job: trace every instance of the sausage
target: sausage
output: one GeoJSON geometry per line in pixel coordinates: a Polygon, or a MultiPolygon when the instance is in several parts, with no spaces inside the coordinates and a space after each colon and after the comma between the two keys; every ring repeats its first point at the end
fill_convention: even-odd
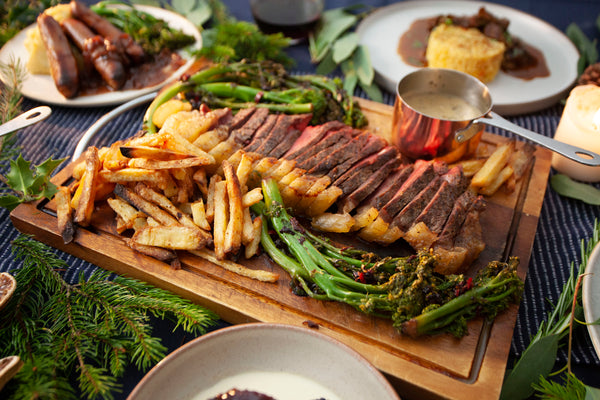
{"type": "Polygon", "coordinates": [[[48,57],[52,77],[59,92],[67,98],[72,98],[76,96],[79,90],[79,77],[76,59],[73,54],[68,40],[63,31],[60,25],[52,16],[42,13],[37,17],[37,22],[48,57]]]}
{"type": "Polygon", "coordinates": [[[62,23],[62,28],[75,44],[82,52],[85,58],[89,59],[103,79],[110,87],[116,90],[120,89],[126,81],[127,75],[119,54],[115,49],[110,46],[108,42],[100,36],[93,33],[85,24],[78,20],[71,18],[66,18],[62,23]]]}
{"type": "Polygon", "coordinates": [[[137,43],[126,33],[122,31],[110,22],[93,11],[84,4],[78,1],[74,0],[70,4],[72,17],[82,21],[93,30],[105,38],[117,43],[134,63],[139,63],[143,62],[145,56],[144,51],[141,46],[137,43]]]}

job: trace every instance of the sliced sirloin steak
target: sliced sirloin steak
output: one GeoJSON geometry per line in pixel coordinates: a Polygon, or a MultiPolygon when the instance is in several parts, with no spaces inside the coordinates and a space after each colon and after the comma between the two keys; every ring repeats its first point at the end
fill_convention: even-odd
{"type": "MultiPolygon", "coordinates": [[[[273,149],[274,149],[280,144],[289,141],[288,135],[294,130],[300,129],[301,130],[305,128],[312,118],[312,114],[295,114],[291,115],[285,114],[279,114],[275,123],[275,124],[266,137],[261,138],[260,142],[255,150],[257,153],[269,156],[273,149]]],[[[254,142],[254,139],[251,143],[251,146],[254,142]]]]}
{"type": "Polygon", "coordinates": [[[263,139],[267,137],[272,129],[274,128],[278,118],[278,116],[274,114],[269,114],[265,120],[259,128],[255,132],[249,143],[244,147],[244,151],[249,152],[254,152],[261,144],[263,139]]]}
{"type": "Polygon", "coordinates": [[[275,148],[270,151],[268,155],[279,159],[288,151],[300,136],[305,129],[312,118],[312,114],[303,114],[309,118],[299,118],[295,120],[288,131],[285,139],[275,146],[275,148]]]}
{"type": "Polygon", "coordinates": [[[379,210],[384,207],[410,175],[414,169],[413,164],[407,164],[405,165],[401,165],[389,174],[385,180],[365,199],[361,202],[360,207],[373,207],[379,210]]]}
{"type": "Polygon", "coordinates": [[[331,121],[320,125],[314,126],[310,126],[303,130],[303,131],[297,140],[293,144],[291,148],[281,157],[290,160],[295,160],[303,153],[314,148],[317,143],[329,132],[338,130],[347,126],[339,121],[331,121]]]}
{"type": "Polygon", "coordinates": [[[442,180],[440,176],[436,176],[428,183],[426,187],[413,197],[406,206],[401,209],[395,216],[390,224],[391,227],[398,227],[402,232],[406,232],[413,224],[416,219],[431,200],[440,187],[442,180]]]}
{"type": "Polygon", "coordinates": [[[343,147],[352,140],[352,129],[348,127],[343,129],[328,132],[323,139],[316,144],[312,149],[308,149],[297,158],[296,159],[298,167],[306,170],[307,172],[320,163],[320,161],[327,157],[339,148],[343,147]]]}
{"type": "Polygon", "coordinates": [[[347,195],[351,193],[356,189],[375,172],[389,161],[398,157],[398,150],[394,147],[390,146],[386,146],[378,152],[364,158],[355,164],[341,176],[333,182],[333,185],[342,189],[343,195],[347,195]]]}
{"type": "Polygon", "coordinates": [[[257,108],[241,127],[238,128],[231,131],[232,136],[237,143],[242,146],[246,146],[251,141],[257,130],[263,126],[267,118],[270,114],[268,109],[264,108],[257,108]]]}
{"type": "Polygon", "coordinates": [[[232,133],[242,127],[247,122],[257,109],[256,107],[251,107],[245,108],[239,110],[233,117],[229,125],[229,129],[231,133],[232,133]]]}
{"type": "Polygon", "coordinates": [[[382,149],[387,146],[387,142],[383,139],[371,133],[365,132],[368,135],[366,144],[356,152],[352,153],[350,157],[329,171],[326,175],[330,177],[334,181],[341,176],[357,162],[366,157],[381,150],[382,149]]]}
{"type": "Polygon", "coordinates": [[[348,159],[358,152],[366,143],[369,136],[366,132],[357,136],[355,136],[352,129],[343,129],[343,131],[348,134],[349,140],[341,145],[337,144],[327,148],[312,157],[307,165],[311,165],[307,169],[309,174],[314,175],[325,175],[335,167],[348,159]]]}

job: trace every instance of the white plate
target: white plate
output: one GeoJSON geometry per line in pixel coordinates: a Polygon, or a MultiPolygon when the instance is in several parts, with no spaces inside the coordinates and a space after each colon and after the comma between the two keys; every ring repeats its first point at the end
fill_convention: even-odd
{"type": "Polygon", "coordinates": [[[398,396],[382,374],[357,353],[345,345],[325,335],[306,328],[280,324],[252,323],[225,328],[202,336],[186,344],[169,355],[155,366],[140,382],[129,395],[128,400],[178,399],[206,400],[232,389],[256,391],[273,397],[278,400],[313,400],[321,397],[330,400],[360,399],[365,400],[399,400],[398,396]]]}
{"type": "MultiPolygon", "coordinates": [[[[585,319],[588,324],[600,319],[600,243],[593,250],[591,254],[585,271],[587,275],[583,278],[582,289],[582,299],[584,310],[585,319]]],[[[588,330],[596,353],[600,358],[600,325],[588,325],[588,330]]]]}
{"type": "MultiPolygon", "coordinates": [[[[185,48],[178,52],[187,62],[166,80],[160,84],[154,86],[141,89],[117,91],[68,99],[58,92],[50,75],[44,75],[28,74],[23,84],[22,94],[27,97],[45,103],[70,107],[82,107],[114,105],[123,103],[142,95],[155,91],[161,87],[177,79],[191,66],[194,61],[189,55],[185,48]]],[[[192,45],[191,49],[197,49],[201,47],[202,39],[199,30],[189,20],[178,14],[161,8],[139,5],[134,7],[148,13],[167,22],[172,27],[182,31],[188,35],[195,37],[196,43],[192,45]]],[[[24,45],[28,30],[35,28],[35,23],[18,33],[0,49],[0,63],[7,63],[12,59],[19,59],[24,67],[28,59],[29,55],[24,45]]]]}
{"type": "Polygon", "coordinates": [[[488,84],[494,105],[494,110],[500,114],[511,115],[533,112],[549,107],[565,96],[577,78],[577,68],[578,52],[570,40],[560,31],[544,21],[525,13],[505,6],[480,1],[424,0],[397,3],[378,9],[360,23],[357,29],[361,44],[367,45],[376,74],[377,81],[391,93],[395,93],[397,83],[403,76],[417,68],[404,63],[397,51],[397,46],[401,36],[415,20],[444,14],[467,15],[475,14],[482,6],[498,17],[506,18],[511,22],[508,28],[511,34],[541,50],[545,57],[550,73],[549,77],[526,80],[515,78],[501,72],[488,84]]]}

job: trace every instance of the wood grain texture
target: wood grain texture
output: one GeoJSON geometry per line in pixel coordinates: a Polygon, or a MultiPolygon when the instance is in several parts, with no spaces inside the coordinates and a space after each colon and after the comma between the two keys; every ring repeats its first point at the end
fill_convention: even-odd
{"type": "MultiPolygon", "coordinates": [[[[477,320],[469,324],[469,335],[460,340],[444,335],[414,339],[401,336],[388,320],[367,316],[346,305],[295,296],[289,289],[290,277],[264,255],[244,264],[250,267],[266,269],[281,273],[277,283],[263,283],[237,275],[187,253],[180,254],[183,269],[175,270],[164,263],[132,251],[116,233],[111,212],[106,206],[99,206],[90,227],[78,229],[73,242],[65,246],[58,232],[52,201],[19,205],[10,215],[14,225],[21,232],[34,235],[38,240],[111,271],[143,280],[169,290],[217,312],[224,320],[234,323],[261,321],[291,324],[319,330],[354,348],[388,376],[403,398],[498,399],[507,360],[518,307],[513,306],[489,325],[477,320]]],[[[537,147],[534,164],[515,192],[510,194],[500,193],[489,199],[488,206],[482,215],[486,248],[469,273],[492,260],[518,255],[521,261],[519,272],[525,278],[549,174],[551,157],[549,151],[537,147]]],[[[383,104],[359,100],[370,121],[369,130],[385,138],[389,137],[392,107],[383,104]]],[[[69,183],[73,167],[71,163],[53,178],[55,184],[69,183]]],[[[492,146],[507,139],[486,133],[481,141],[492,146]]],[[[394,252],[395,246],[407,248],[401,244],[395,244],[386,250],[394,252]]]]}

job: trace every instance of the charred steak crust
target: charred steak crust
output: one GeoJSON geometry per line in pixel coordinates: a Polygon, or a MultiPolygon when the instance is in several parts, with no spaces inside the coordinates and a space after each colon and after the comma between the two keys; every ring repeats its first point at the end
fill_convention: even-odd
{"type": "Polygon", "coordinates": [[[263,139],[267,137],[273,128],[274,128],[278,118],[278,116],[274,114],[269,114],[264,121],[260,126],[255,132],[252,137],[249,143],[243,148],[247,152],[255,152],[261,144],[263,139]]]}
{"type": "Polygon", "coordinates": [[[262,127],[266,120],[269,115],[269,110],[265,108],[257,108],[241,127],[238,128],[231,131],[231,135],[238,144],[242,146],[246,146],[251,141],[258,129],[262,127]]]}

